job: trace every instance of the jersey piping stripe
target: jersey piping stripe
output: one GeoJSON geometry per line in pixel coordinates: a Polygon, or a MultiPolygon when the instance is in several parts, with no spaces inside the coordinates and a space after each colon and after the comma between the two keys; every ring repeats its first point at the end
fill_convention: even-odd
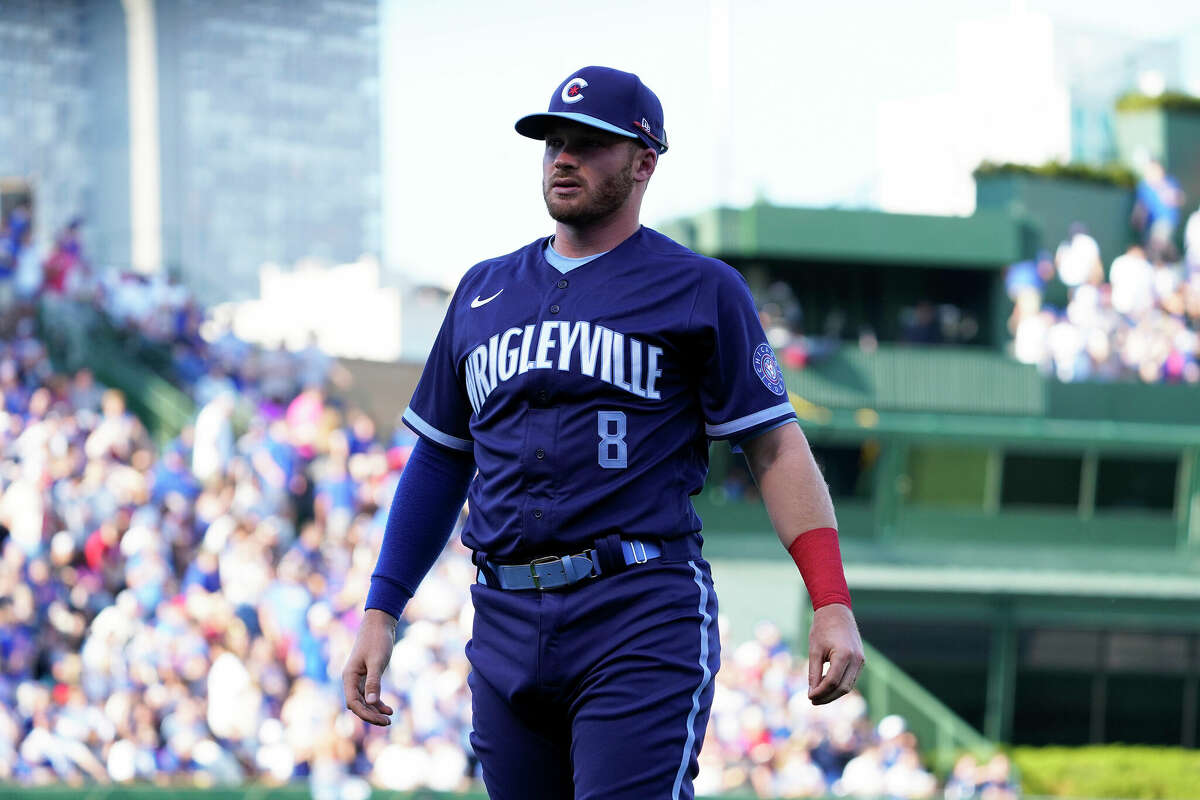
{"type": "Polygon", "coordinates": [[[699,612],[702,616],[700,631],[700,651],[699,662],[702,672],[702,679],[692,696],[692,706],[687,719],[687,736],[680,765],[672,789],[671,800],[679,800],[682,782],[691,758],[693,748],[695,744],[695,721],[700,709],[700,697],[712,678],[712,673],[708,666],[709,648],[708,632],[713,619],[707,610],[708,590],[704,583],[702,574],[694,561],[688,561],[695,574],[694,580],[700,590],[699,612]]]}
{"type": "Polygon", "coordinates": [[[419,433],[445,447],[461,451],[472,452],[474,446],[472,441],[454,437],[435,428],[414,412],[412,408],[408,406],[401,418],[419,433]]]}
{"type": "Polygon", "coordinates": [[[790,402],[786,401],[777,405],[745,416],[731,421],[715,425],[705,424],[705,434],[711,438],[726,437],[767,421],[786,412],[794,413],[794,409],[790,402]]]}

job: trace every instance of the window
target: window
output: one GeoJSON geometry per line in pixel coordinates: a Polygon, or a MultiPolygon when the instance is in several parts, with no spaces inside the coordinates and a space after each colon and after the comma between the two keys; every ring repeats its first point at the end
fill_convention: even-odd
{"type": "Polygon", "coordinates": [[[1078,455],[1045,455],[1009,452],[1004,455],[1001,500],[1001,506],[1056,506],[1075,508],[1079,504],[1082,457],[1078,455]]]}
{"type": "Polygon", "coordinates": [[[1099,459],[1096,498],[1096,509],[1138,509],[1170,512],[1175,506],[1178,459],[1150,458],[1105,457],[1099,459]]]}
{"type": "Polygon", "coordinates": [[[875,465],[879,454],[879,445],[875,442],[866,442],[861,445],[815,445],[811,447],[815,459],[834,498],[857,499],[868,500],[872,494],[872,483],[875,465]]]}
{"type": "Polygon", "coordinates": [[[909,502],[918,505],[972,507],[982,509],[985,496],[988,452],[983,448],[920,445],[913,446],[909,452],[907,473],[910,483],[909,502]]]}

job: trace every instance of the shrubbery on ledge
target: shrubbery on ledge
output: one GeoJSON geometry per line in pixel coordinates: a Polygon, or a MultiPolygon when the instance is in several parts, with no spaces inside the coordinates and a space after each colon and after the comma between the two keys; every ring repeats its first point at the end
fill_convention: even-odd
{"type": "Polygon", "coordinates": [[[1115,105],[1117,111],[1138,111],[1155,110],[1174,111],[1200,114],[1200,97],[1177,91],[1170,91],[1154,96],[1146,95],[1136,92],[1126,93],[1118,98],[1115,105]]]}
{"type": "Polygon", "coordinates": [[[1129,168],[1120,164],[1110,164],[1097,167],[1089,165],[1054,161],[1039,165],[1021,164],[1009,162],[1000,163],[984,161],[973,172],[974,178],[1009,175],[1023,175],[1068,180],[1073,180],[1130,189],[1137,184],[1137,175],[1129,168]]]}

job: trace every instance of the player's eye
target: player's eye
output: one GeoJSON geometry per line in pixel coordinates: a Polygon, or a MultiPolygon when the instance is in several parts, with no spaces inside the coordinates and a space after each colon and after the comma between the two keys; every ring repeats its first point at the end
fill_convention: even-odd
{"type": "Polygon", "coordinates": [[[560,138],[550,137],[545,140],[546,147],[550,149],[557,149],[561,148],[563,143],[560,138]]]}

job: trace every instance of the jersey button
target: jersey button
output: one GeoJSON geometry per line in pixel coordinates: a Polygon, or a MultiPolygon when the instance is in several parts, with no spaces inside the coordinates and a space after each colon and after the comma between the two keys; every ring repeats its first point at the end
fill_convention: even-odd
{"type": "Polygon", "coordinates": [[[548,393],[544,390],[539,390],[536,396],[538,403],[546,403],[548,400],[548,393]]]}
{"type": "Polygon", "coordinates": [[[543,515],[543,511],[540,509],[534,509],[533,516],[537,519],[541,519],[543,515]]]}
{"type": "Polygon", "coordinates": [[[558,314],[560,310],[560,306],[556,304],[550,306],[549,311],[553,314],[558,314]]]}
{"type": "Polygon", "coordinates": [[[557,286],[560,289],[566,289],[569,284],[566,279],[562,279],[558,281],[557,286]]]}
{"type": "Polygon", "coordinates": [[[535,451],[535,455],[537,459],[541,460],[545,458],[545,449],[539,448],[535,451]]]}

